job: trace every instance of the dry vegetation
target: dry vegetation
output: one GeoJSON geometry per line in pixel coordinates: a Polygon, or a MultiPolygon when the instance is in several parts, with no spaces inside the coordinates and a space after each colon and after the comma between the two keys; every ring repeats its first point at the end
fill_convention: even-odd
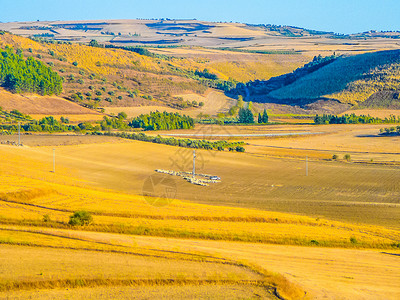
{"type": "MultiPolygon", "coordinates": [[[[0,164],[0,236],[2,264],[12,271],[0,275],[0,296],[21,297],[35,295],[35,289],[46,289],[41,298],[62,298],[68,288],[75,287],[67,295],[84,295],[94,298],[102,291],[110,297],[116,297],[117,289],[123,294],[131,292],[140,297],[138,287],[154,295],[165,293],[173,298],[178,292],[192,298],[200,294],[216,298],[231,294],[233,289],[238,289],[237,298],[259,296],[274,298],[276,292],[288,299],[297,299],[306,292],[314,296],[351,295],[355,292],[346,280],[332,288],[328,278],[357,278],[355,286],[362,288],[369,284],[369,288],[360,294],[364,296],[378,295],[383,282],[381,277],[377,277],[375,286],[366,279],[365,272],[357,271],[363,262],[356,262],[347,273],[337,273],[338,264],[347,264],[358,255],[368,255],[370,260],[390,264],[397,257],[363,249],[377,248],[389,253],[398,254],[400,236],[396,222],[398,187],[389,185],[398,172],[396,167],[381,165],[372,167],[342,162],[330,163],[314,160],[313,173],[317,165],[324,169],[324,175],[307,179],[284,169],[297,169],[303,163],[294,158],[268,159],[252,151],[246,154],[198,152],[200,169],[223,177],[220,186],[200,191],[200,187],[177,181],[178,198],[201,193],[201,199],[187,197],[193,202],[176,200],[163,202],[170,205],[152,206],[153,198],[140,196],[144,180],[153,173],[155,168],[168,165],[178,149],[167,146],[98,137],[27,136],[27,144],[50,146],[24,147],[0,146],[0,152],[3,159],[0,164]],[[283,211],[297,207],[296,213],[316,208],[310,205],[317,199],[321,207],[318,214],[322,215],[340,203],[340,209],[325,215],[337,221],[291,214],[243,208],[198,204],[194,201],[234,206],[263,207],[272,202],[283,211]],[[322,270],[321,277],[305,271],[305,265],[300,263],[290,269],[294,252],[300,261],[305,258],[314,260],[313,255],[323,257],[325,248],[329,255],[340,255],[341,259],[324,268],[315,260],[313,266],[322,270]],[[92,214],[94,223],[81,227],[68,225],[69,216],[76,210],[86,210],[92,214]],[[358,221],[371,225],[346,223],[360,207],[370,210],[358,221]],[[57,155],[57,174],[49,172],[52,168],[52,150],[55,146],[57,155]],[[349,248],[348,252],[330,252],[330,247],[349,248]],[[373,219],[372,214],[381,213],[386,206],[392,211],[373,219]],[[341,174],[340,182],[332,182],[333,174],[341,174]],[[384,198],[375,198],[383,188],[387,190],[384,198]],[[70,140],[70,146],[57,146],[65,139],[70,140]],[[286,278],[266,270],[281,273],[291,273],[286,278]],[[261,173],[271,174],[267,180],[260,178],[261,173]],[[285,206],[291,197],[296,206],[285,206]],[[249,198],[248,184],[255,195],[249,198]],[[303,190],[296,190],[293,179],[303,190]],[[361,200],[368,193],[372,198],[361,200]],[[273,263],[273,257],[282,263],[273,263]],[[339,192],[344,199],[336,198],[339,192]],[[326,186],[319,194],[320,186],[326,186]],[[278,258],[278,252],[285,253],[278,258]]],[[[389,298],[399,294],[397,287],[386,284],[389,298]]],[[[254,132],[255,128],[245,127],[230,128],[231,132],[254,132]]],[[[386,276],[393,274],[374,265],[375,271],[386,276]]],[[[274,130],[279,131],[305,129],[277,126],[274,130]]],[[[336,131],[338,126],[326,126],[326,131],[336,131]]],[[[285,144],[286,140],[273,139],[269,142],[285,144]]],[[[261,139],[247,141],[254,145],[261,139]]],[[[257,127],[260,132],[269,127],[257,127]]],[[[301,137],[290,140],[301,142],[301,137]]]]}

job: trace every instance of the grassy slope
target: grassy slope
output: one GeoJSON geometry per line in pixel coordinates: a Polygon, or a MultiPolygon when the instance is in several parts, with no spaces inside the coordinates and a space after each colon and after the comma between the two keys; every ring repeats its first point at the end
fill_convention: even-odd
{"type": "Polygon", "coordinates": [[[344,103],[356,104],[364,101],[374,93],[378,91],[398,88],[400,81],[400,50],[384,51],[339,58],[334,62],[308,75],[303,77],[292,84],[270,93],[270,96],[280,99],[316,99],[322,97],[326,97],[336,99],[344,103]]]}

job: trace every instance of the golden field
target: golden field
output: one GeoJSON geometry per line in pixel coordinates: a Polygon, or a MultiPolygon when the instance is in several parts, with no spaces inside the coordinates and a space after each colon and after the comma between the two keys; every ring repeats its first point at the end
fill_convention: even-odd
{"type": "Polygon", "coordinates": [[[178,178],[168,177],[176,192],[171,199],[160,199],[165,188],[156,184],[150,193],[143,185],[150,175],[154,183],[165,178],[154,176],[155,168],[185,170],[191,167],[191,150],[187,149],[107,137],[62,135],[43,135],[23,136],[24,147],[0,146],[0,239],[1,267],[12,272],[0,272],[0,297],[20,298],[35,297],[42,299],[73,297],[97,298],[104,294],[109,298],[122,298],[131,293],[140,298],[150,294],[160,297],[222,298],[228,294],[237,299],[258,297],[275,299],[279,295],[287,299],[351,298],[356,299],[375,298],[396,299],[400,294],[396,281],[399,275],[399,218],[398,155],[390,138],[371,145],[379,126],[360,125],[344,126],[277,125],[251,127],[247,126],[231,127],[206,126],[183,132],[223,133],[238,134],[321,131],[321,135],[274,138],[246,137],[246,154],[197,150],[199,172],[220,175],[223,182],[206,187],[194,186],[178,178]],[[92,213],[94,223],[82,227],[68,225],[69,216],[78,209],[92,213]],[[339,141],[348,145],[343,151],[351,154],[353,162],[331,161],[329,157],[339,141]],[[304,154],[309,156],[309,176],[305,176],[304,154]],[[369,160],[370,153],[379,153],[381,160],[373,163],[369,160]],[[53,147],[56,153],[56,173],[52,172],[53,147]],[[357,155],[357,148],[363,149],[365,153],[357,155]],[[25,262],[23,269],[20,261],[22,256],[25,262]]]}

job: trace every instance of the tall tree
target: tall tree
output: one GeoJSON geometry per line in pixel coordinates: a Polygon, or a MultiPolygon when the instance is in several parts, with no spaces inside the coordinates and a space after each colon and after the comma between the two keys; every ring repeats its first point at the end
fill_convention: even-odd
{"type": "Polygon", "coordinates": [[[262,123],[268,123],[269,119],[269,117],[266,110],[265,108],[262,116],[262,123]]]}
{"type": "Polygon", "coordinates": [[[246,124],[250,123],[254,123],[254,118],[253,114],[250,109],[246,108],[241,108],[239,111],[239,120],[238,118],[239,123],[246,123],[246,124]]]}

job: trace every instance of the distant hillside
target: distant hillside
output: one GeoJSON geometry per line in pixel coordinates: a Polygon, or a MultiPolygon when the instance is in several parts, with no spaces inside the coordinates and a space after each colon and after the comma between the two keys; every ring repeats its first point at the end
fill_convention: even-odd
{"type": "Polygon", "coordinates": [[[307,68],[310,72],[299,72],[295,71],[293,74],[299,73],[298,76],[285,75],[265,81],[249,82],[245,91],[249,93],[239,92],[250,100],[259,96],[263,96],[263,101],[270,101],[272,100],[286,102],[294,104],[301,102],[310,102],[322,99],[332,99],[344,103],[352,105],[363,102],[373,95],[378,92],[400,90],[400,50],[395,50],[391,51],[383,51],[350,56],[342,56],[316,65],[311,68],[307,68]]]}
{"type": "Polygon", "coordinates": [[[206,49],[202,48],[183,48],[181,56],[175,56],[152,52],[144,48],[115,46],[111,49],[95,42],[91,46],[68,42],[38,41],[0,31],[0,49],[4,49],[9,46],[26,58],[31,57],[43,63],[63,77],[63,89],[60,96],[66,98],[86,107],[100,110],[109,107],[166,106],[176,109],[192,109],[193,103],[182,99],[181,95],[188,94],[204,94],[209,87],[214,86],[222,88],[225,84],[234,85],[236,81],[241,80],[245,81],[255,78],[265,79],[288,72],[303,64],[309,58],[299,54],[258,54],[206,49]]]}
{"type": "MultiPolygon", "coordinates": [[[[138,20],[120,24],[121,28],[131,28],[133,23],[150,34],[155,27],[161,32],[180,31],[190,34],[199,31],[211,31],[213,35],[232,41],[238,38],[238,32],[243,37],[257,35],[257,39],[266,36],[271,39],[286,37],[282,40],[274,40],[277,44],[284,40],[283,49],[272,48],[266,50],[264,46],[238,47],[232,48],[228,42],[222,47],[207,48],[197,46],[146,48],[125,44],[109,43],[105,40],[93,40],[91,34],[103,28],[95,22],[89,26],[79,22],[65,23],[59,26],[53,21],[53,31],[71,30],[80,34],[84,31],[88,38],[87,44],[49,40],[44,37],[36,40],[0,31],[0,49],[11,46],[26,59],[31,56],[44,64],[63,78],[63,89],[60,96],[87,108],[93,109],[99,112],[120,110],[124,108],[144,106],[167,107],[174,110],[196,111],[204,109],[198,105],[199,101],[190,101],[183,95],[203,95],[210,87],[228,91],[234,89],[232,95],[242,94],[247,100],[298,105],[309,110],[317,111],[322,109],[334,113],[348,108],[349,104],[361,103],[379,91],[399,90],[400,67],[399,50],[382,51],[353,55],[330,52],[327,56],[316,55],[314,60],[309,51],[287,50],[293,43],[301,43],[302,36],[308,35],[307,45],[315,37],[318,45],[325,43],[328,38],[330,47],[335,47],[340,44],[347,49],[353,49],[359,53],[370,51],[362,41],[353,41],[352,45],[328,33],[306,32],[300,29],[268,25],[259,25],[255,26],[240,24],[193,22],[152,21],[148,24],[138,20]],[[289,37],[288,29],[294,36],[289,37]],[[327,97],[332,101],[324,101],[327,97]]],[[[25,25],[14,23],[3,23],[0,27],[27,34],[34,30],[43,31],[47,25],[25,25]],[[21,30],[13,30],[24,26],[21,30]]],[[[214,109],[208,111],[225,112],[229,109],[230,101],[225,97],[225,103],[220,103],[224,110],[214,109]]],[[[389,44],[379,44],[375,41],[369,45],[388,47],[389,44]]],[[[383,107],[397,107],[396,101],[383,107]]],[[[379,99],[375,98],[373,105],[378,106],[379,99]]],[[[391,38],[386,40],[395,40],[394,32],[391,38]]],[[[206,105],[212,107],[212,102],[206,105]]],[[[123,38],[122,32],[118,37],[123,38]]]]}
{"type": "Polygon", "coordinates": [[[335,51],[342,53],[355,53],[396,48],[400,35],[398,31],[385,32],[371,31],[360,33],[345,35],[290,26],[285,26],[269,24],[248,24],[220,22],[207,22],[199,20],[172,20],[168,19],[154,20],[143,20],[136,20],[47,21],[0,23],[0,30],[5,30],[22,36],[63,41],[88,43],[92,38],[102,43],[120,46],[131,46],[176,47],[185,46],[218,47],[274,51],[311,52],[315,54],[322,51],[325,56],[335,51]]]}

